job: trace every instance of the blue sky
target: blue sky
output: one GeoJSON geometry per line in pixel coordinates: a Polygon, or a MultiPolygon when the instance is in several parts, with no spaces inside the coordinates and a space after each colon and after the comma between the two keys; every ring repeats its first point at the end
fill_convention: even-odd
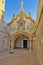
{"type": "MultiPolygon", "coordinates": [[[[6,2],[5,3],[5,7],[4,20],[7,24],[8,23],[10,22],[13,16],[14,15],[18,14],[18,13],[20,10],[20,4],[21,0],[5,0],[6,2]]],[[[28,13],[30,12],[33,19],[36,19],[38,7],[38,0],[24,0],[24,6],[23,4],[24,11],[26,14],[30,14],[28,13]]]]}

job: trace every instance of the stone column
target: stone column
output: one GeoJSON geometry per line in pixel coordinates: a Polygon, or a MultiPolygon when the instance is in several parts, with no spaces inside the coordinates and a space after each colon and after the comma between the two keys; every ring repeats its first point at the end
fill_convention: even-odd
{"type": "Polygon", "coordinates": [[[13,42],[13,46],[14,50],[16,46],[15,42],[16,43],[14,39],[13,42]]]}
{"type": "Polygon", "coordinates": [[[11,39],[10,41],[10,53],[11,51],[11,39]]]}
{"type": "Polygon", "coordinates": [[[31,50],[31,38],[30,40],[30,52],[31,50]]]}
{"type": "Polygon", "coordinates": [[[13,44],[11,39],[10,42],[10,53],[13,53],[13,44]]]}
{"type": "Polygon", "coordinates": [[[3,41],[4,45],[4,49],[7,49],[7,42],[6,44],[7,40],[5,36],[5,39],[3,41]]]}

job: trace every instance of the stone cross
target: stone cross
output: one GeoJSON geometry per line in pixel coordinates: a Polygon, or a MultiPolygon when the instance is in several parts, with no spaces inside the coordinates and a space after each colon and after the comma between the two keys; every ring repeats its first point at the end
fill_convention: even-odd
{"type": "Polygon", "coordinates": [[[21,10],[23,10],[23,7],[24,1],[22,0],[20,4],[21,4],[21,8],[20,6],[21,10]]]}

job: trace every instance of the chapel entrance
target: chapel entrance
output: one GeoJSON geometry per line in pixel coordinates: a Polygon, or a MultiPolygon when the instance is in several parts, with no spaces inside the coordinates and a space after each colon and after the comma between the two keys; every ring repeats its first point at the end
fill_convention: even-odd
{"type": "Polygon", "coordinates": [[[23,47],[24,49],[27,48],[27,40],[23,40],[23,47]]]}
{"type": "Polygon", "coordinates": [[[29,38],[22,34],[23,35],[20,35],[15,39],[14,44],[14,48],[17,49],[29,49],[30,47],[30,43],[29,38]]]}

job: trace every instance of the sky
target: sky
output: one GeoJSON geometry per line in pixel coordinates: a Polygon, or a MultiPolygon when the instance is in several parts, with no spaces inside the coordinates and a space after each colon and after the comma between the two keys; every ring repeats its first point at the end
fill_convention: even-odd
{"type": "MultiPolygon", "coordinates": [[[[4,21],[7,23],[11,22],[13,15],[17,15],[20,11],[20,4],[21,0],[5,0],[5,10],[4,17],[4,21]]],[[[23,9],[24,7],[24,11],[26,14],[30,14],[28,13],[30,12],[33,19],[36,20],[37,13],[38,9],[38,0],[23,0],[24,2],[23,9]]]]}

